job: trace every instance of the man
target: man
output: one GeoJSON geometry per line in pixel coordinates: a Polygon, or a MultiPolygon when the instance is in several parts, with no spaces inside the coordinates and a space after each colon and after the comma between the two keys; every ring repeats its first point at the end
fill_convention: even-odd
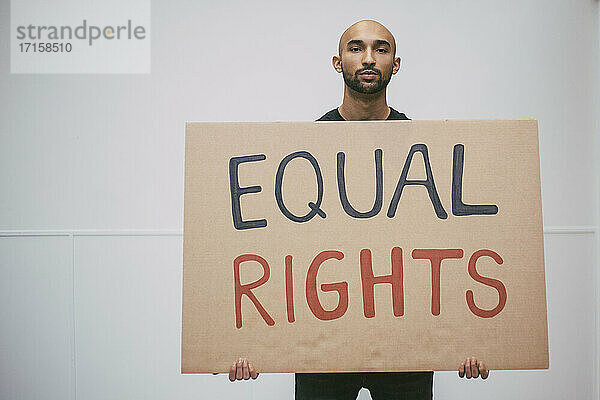
{"type": "MultiPolygon", "coordinates": [[[[408,120],[407,116],[386,105],[386,88],[392,76],[399,71],[401,59],[395,56],[396,44],[393,35],[380,23],[370,20],[363,20],[352,25],[342,34],[339,44],[339,54],[332,58],[333,69],[342,74],[345,83],[343,102],[341,106],[326,113],[317,121],[398,120],[408,120]]],[[[432,399],[433,372],[397,372],[395,373],[342,373],[312,374],[300,373],[296,374],[295,396],[297,400],[310,399],[356,399],[359,390],[363,387],[368,388],[373,399],[432,399]]],[[[458,372],[460,377],[487,379],[489,372],[484,363],[473,357],[459,363],[458,372]]],[[[259,375],[248,360],[241,358],[230,367],[229,379],[233,381],[238,380],[256,379],[259,375]]]]}

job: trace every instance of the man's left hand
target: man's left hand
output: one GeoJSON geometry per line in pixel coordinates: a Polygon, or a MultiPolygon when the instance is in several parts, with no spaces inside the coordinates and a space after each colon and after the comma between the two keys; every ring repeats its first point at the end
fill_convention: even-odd
{"type": "Polygon", "coordinates": [[[482,377],[480,378],[485,379],[489,376],[489,371],[482,360],[478,362],[476,358],[472,357],[473,358],[468,358],[460,364],[458,371],[460,378],[466,377],[468,379],[482,377]]]}

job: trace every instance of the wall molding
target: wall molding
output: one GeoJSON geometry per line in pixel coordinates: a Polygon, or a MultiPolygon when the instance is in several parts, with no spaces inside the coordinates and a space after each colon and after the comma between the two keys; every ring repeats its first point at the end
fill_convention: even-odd
{"type": "MultiPolygon", "coordinates": [[[[67,237],[100,236],[177,236],[183,237],[183,230],[179,229],[158,229],[154,230],[134,229],[69,229],[65,230],[0,230],[0,237],[41,237],[48,236],[52,237],[61,236],[67,237]]],[[[597,234],[600,230],[599,226],[548,226],[543,229],[544,234],[597,234]]]]}

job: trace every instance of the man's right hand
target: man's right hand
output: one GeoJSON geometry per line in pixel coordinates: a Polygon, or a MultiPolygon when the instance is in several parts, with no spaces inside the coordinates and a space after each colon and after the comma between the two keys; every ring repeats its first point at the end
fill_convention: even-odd
{"type": "Polygon", "coordinates": [[[252,364],[248,362],[247,358],[240,358],[237,362],[232,364],[230,368],[229,375],[229,380],[233,382],[237,380],[248,380],[249,378],[256,379],[259,374],[254,368],[252,364]]]}

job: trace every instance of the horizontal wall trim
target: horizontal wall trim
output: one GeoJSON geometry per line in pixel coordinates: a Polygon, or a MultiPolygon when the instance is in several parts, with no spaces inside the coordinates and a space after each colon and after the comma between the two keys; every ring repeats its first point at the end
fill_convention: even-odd
{"type": "Polygon", "coordinates": [[[598,226],[565,226],[563,227],[548,227],[544,228],[544,233],[547,234],[593,234],[598,232],[599,230],[598,226]]]}
{"type": "MultiPolygon", "coordinates": [[[[0,231],[0,237],[39,237],[46,236],[57,237],[64,236],[68,237],[91,236],[176,236],[183,237],[183,231],[176,229],[170,230],[142,230],[134,229],[114,230],[90,229],[88,230],[4,230],[0,231]]],[[[598,233],[600,229],[596,226],[551,226],[544,228],[544,234],[594,234],[598,233]]]]}

